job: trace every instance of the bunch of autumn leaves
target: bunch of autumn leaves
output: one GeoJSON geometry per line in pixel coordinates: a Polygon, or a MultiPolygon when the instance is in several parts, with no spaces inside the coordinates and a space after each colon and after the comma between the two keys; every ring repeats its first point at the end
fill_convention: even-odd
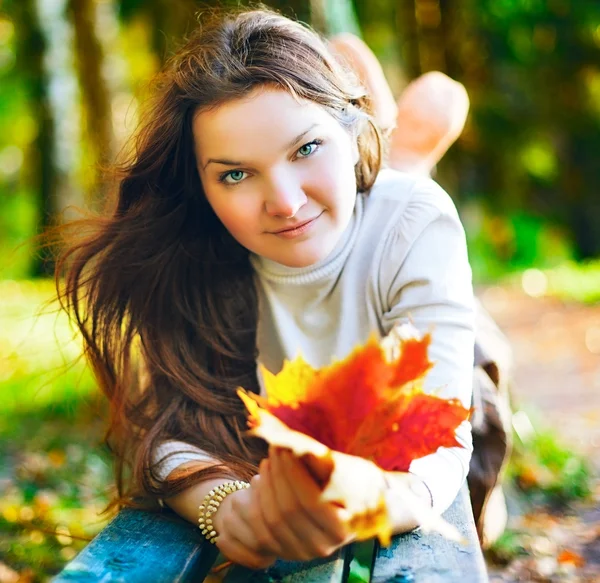
{"type": "MultiPolygon", "coordinates": [[[[385,493],[386,483],[381,470],[394,473],[396,478],[406,477],[411,461],[435,452],[440,447],[460,446],[455,436],[456,429],[471,413],[456,399],[448,400],[423,392],[423,381],[432,364],[427,356],[431,335],[420,337],[412,326],[404,325],[394,329],[381,341],[372,338],[363,346],[357,348],[344,360],[316,370],[299,357],[285,364],[280,373],[275,376],[263,367],[262,372],[266,387],[267,398],[241,390],[237,391],[248,409],[248,423],[252,434],[261,437],[273,446],[289,449],[303,462],[322,488],[321,499],[344,507],[351,517],[350,525],[360,541],[377,536],[383,545],[388,545],[392,533],[385,493]]],[[[460,539],[460,534],[411,491],[408,479],[394,479],[394,495],[402,496],[423,529],[436,530],[450,538],[460,539]]]]}

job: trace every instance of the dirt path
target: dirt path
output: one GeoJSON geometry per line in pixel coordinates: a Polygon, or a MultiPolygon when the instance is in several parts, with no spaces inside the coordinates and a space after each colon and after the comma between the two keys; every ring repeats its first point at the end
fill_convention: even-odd
{"type": "Polygon", "coordinates": [[[519,290],[510,288],[490,287],[479,293],[482,302],[511,341],[514,350],[516,386],[513,396],[517,406],[532,407],[539,412],[543,423],[556,429],[573,448],[587,455],[600,471],[600,306],[584,306],[577,304],[566,304],[558,300],[549,298],[531,298],[519,290]]]}
{"type": "MultiPolygon", "coordinates": [[[[479,291],[480,299],[510,340],[514,350],[516,386],[513,395],[514,407],[530,411],[539,423],[556,431],[568,446],[585,455],[595,467],[596,476],[600,476],[600,306],[586,306],[565,303],[551,298],[531,298],[517,288],[491,287],[479,291]]],[[[517,559],[503,569],[490,568],[491,583],[513,583],[525,581],[600,583],[600,480],[596,480],[594,496],[590,502],[576,505],[563,515],[551,514],[541,511],[511,518],[511,527],[527,532],[525,539],[528,555],[517,559]]]]}

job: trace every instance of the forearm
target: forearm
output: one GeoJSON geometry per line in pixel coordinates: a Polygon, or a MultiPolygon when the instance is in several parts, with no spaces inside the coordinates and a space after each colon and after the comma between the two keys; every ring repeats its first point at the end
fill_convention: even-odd
{"type": "MultiPolygon", "coordinates": [[[[399,493],[396,484],[397,479],[401,481],[403,487],[408,486],[413,494],[423,501],[424,505],[431,506],[431,495],[429,489],[421,479],[410,474],[399,479],[392,473],[388,473],[386,478],[388,483],[388,489],[386,493],[386,500],[392,525],[392,530],[394,534],[410,531],[418,526],[406,502],[399,493]]],[[[210,490],[228,480],[225,476],[201,482],[164,501],[168,506],[184,519],[194,524],[198,523],[199,507],[210,490]]],[[[176,471],[186,471],[195,466],[194,461],[179,467],[176,471]]]]}
{"type": "Polygon", "coordinates": [[[457,428],[456,439],[463,447],[441,448],[435,453],[420,459],[413,461],[410,467],[410,472],[417,476],[426,483],[430,490],[433,500],[433,509],[440,514],[447,510],[456,497],[465,480],[469,470],[469,465],[472,449],[472,441],[469,422],[465,422],[457,428]]]}
{"type": "MultiPolygon", "coordinates": [[[[169,498],[164,499],[164,502],[173,510],[183,518],[194,524],[198,524],[199,507],[202,503],[206,495],[215,487],[231,480],[231,478],[223,477],[214,477],[200,482],[190,487],[176,495],[169,498]]],[[[189,462],[176,469],[173,473],[189,471],[193,468],[198,468],[197,462],[189,462]]]]}

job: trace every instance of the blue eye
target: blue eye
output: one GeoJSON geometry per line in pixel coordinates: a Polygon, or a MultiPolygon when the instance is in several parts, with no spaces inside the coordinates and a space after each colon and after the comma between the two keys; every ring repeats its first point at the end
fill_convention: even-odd
{"type": "Polygon", "coordinates": [[[301,158],[305,158],[313,154],[318,148],[322,144],[322,140],[316,139],[300,147],[297,151],[301,158]]]}
{"type": "Polygon", "coordinates": [[[234,185],[240,183],[243,179],[244,172],[240,170],[234,170],[226,173],[220,176],[219,181],[227,185],[234,185]],[[233,180],[229,181],[226,179],[230,178],[233,180]]]}
{"type": "MultiPolygon", "coordinates": [[[[247,178],[247,173],[241,170],[233,170],[226,172],[219,176],[219,182],[227,186],[235,186],[243,181],[247,178]]],[[[297,157],[302,158],[306,158],[310,156],[319,149],[319,147],[324,141],[320,139],[316,139],[301,146],[297,151],[297,157]]]]}

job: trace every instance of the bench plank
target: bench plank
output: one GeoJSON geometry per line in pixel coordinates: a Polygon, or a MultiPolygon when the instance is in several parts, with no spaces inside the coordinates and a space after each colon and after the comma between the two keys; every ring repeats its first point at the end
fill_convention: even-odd
{"type": "Polygon", "coordinates": [[[324,559],[305,562],[287,561],[279,560],[271,567],[264,571],[255,571],[239,566],[232,567],[222,583],[267,583],[271,581],[281,581],[285,583],[343,583],[346,579],[348,566],[351,558],[348,546],[331,557],[324,559]]]}
{"type": "Polygon", "coordinates": [[[478,540],[470,503],[468,490],[465,484],[454,502],[443,516],[447,521],[457,527],[468,544],[463,545],[450,541],[436,533],[425,533],[414,531],[393,537],[391,545],[386,548],[377,547],[372,583],[383,583],[396,577],[398,581],[425,581],[429,583],[486,583],[488,579],[482,552],[478,540]]]}
{"type": "Polygon", "coordinates": [[[287,583],[310,583],[314,582],[325,583],[341,583],[346,580],[351,559],[352,561],[351,547],[348,546],[341,549],[329,558],[304,562],[280,561],[279,559],[268,571],[274,579],[281,578],[287,583]]]}
{"type": "Polygon", "coordinates": [[[98,536],[53,579],[53,583],[125,581],[131,583],[202,581],[215,560],[218,551],[214,545],[203,543],[204,539],[196,527],[176,517],[174,513],[157,513],[125,508],[106,526],[98,536]]]}
{"type": "MultiPolygon", "coordinates": [[[[181,583],[202,581],[217,557],[217,548],[206,541],[196,527],[171,512],[156,513],[124,508],[119,514],[53,581],[57,583],[76,582],[181,583]]],[[[389,548],[376,548],[376,557],[372,579],[373,583],[396,581],[438,583],[483,583],[488,581],[481,551],[478,542],[466,485],[444,517],[456,526],[469,543],[463,546],[432,533],[412,532],[394,537],[389,548]]],[[[278,561],[265,572],[255,572],[239,566],[229,569],[225,583],[284,581],[288,583],[340,583],[346,579],[351,557],[351,547],[346,547],[331,558],[305,562],[278,561]]]]}
{"type": "MultiPolygon", "coordinates": [[[[83,582],[170,583],[200,582],[206,577],[218,554],[217,548],[206,541],[197,528],[171,512],[157,513],[125,508],[119,513],[88,546],[53,579],[53,583],[83,582]]],[[[229,570],[224,583],[233,583],[269,581],[269,577],[288,583],[341,583],[345,575],[346,564],[349,560],[349,550],[342,549],[330,558],[307,562],[278,561],[266,572],[256,572],[237,565],[229,570]]]]}

